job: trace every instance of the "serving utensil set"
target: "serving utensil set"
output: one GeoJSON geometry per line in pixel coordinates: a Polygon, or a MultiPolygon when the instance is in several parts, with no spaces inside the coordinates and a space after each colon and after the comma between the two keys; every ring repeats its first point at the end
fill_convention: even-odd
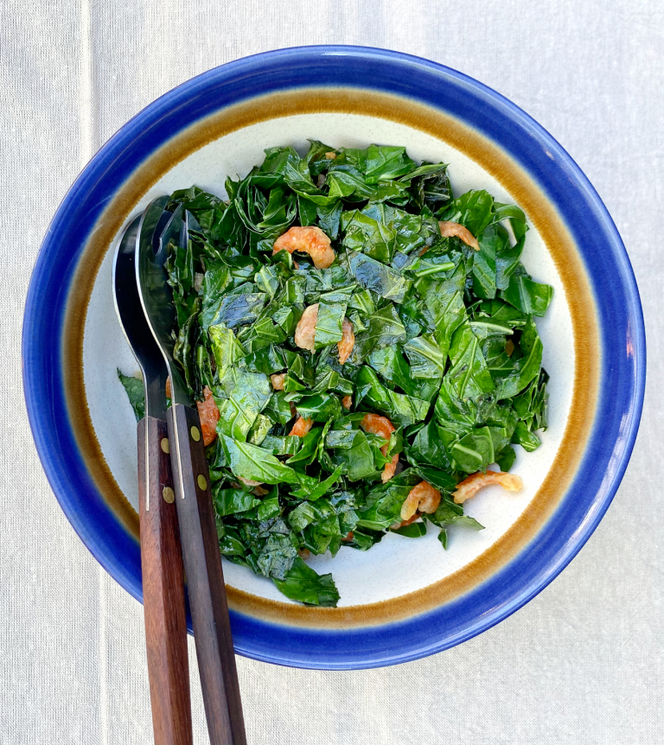
{"type": "Polygon", "coordinates": [[[119,241],[114,258],[113,277],[115,304],[122,328],[141,369],[145,387],[145,416],[138,424],[139,517],[147,655],[155,745],[189,745],[193,742],[189,682],[185,596],[185,574],[209,737],[212,745],[246,745],[246,738],[207,463],[198,412],[173,358],[175,313],[164,267],[172,246],[187,247],[190,230],[198,227],[194,217],[180,206],[173,212],[165,210],[170,198],[161,197],[151,202],[143,213],[130,222],[119,241]],[[170,407],[167,402],[166,382],[170,378],[170,407]]]}

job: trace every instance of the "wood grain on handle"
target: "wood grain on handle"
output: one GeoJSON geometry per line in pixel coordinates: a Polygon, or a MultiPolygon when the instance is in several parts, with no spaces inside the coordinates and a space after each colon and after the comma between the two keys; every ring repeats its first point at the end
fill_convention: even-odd
{"type": "Polygon", "coordinates": [[[168,437],[166,422],[148,416],[138,423],[139,491],[140,536],[147,654],[151,704],[155,745],[193,745],[189,679],[184,581],[176,507],[174,503],[168,503],[163,496],[164,487],[173,488],[169,455],[162,446],[162,440],[168,437]],[[150,473],[145,472],[149,462],[150,473]]]}
{"type": "Polygon", "coordinates": [[[209,481],[208,467],[201,435],[199,416],[197,410],[175,403],[168,412],[173,472],[183,554],[202,690],[211,745],[246,745],[246,738],[218,539],[209,481]],[[192,437],[192,427],[196,428],[192,437]]]}

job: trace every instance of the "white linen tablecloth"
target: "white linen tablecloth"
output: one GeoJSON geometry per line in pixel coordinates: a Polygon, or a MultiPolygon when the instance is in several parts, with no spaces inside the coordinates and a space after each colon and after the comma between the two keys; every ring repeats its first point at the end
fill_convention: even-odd
{"type": "MultiPolygon", "coordinates": [[[[72,181],[96,150],[129,118],[166,90],[215,65],[273,48],[314,43],[364,44],[409,52],[449,65],[494,87],[532,115],[571,153],[602,196],[624,239],[642,293],[649,343],[649,385],[640,433],[628,471],[609,512],[585,548],[556,581],[517,614],[475,639],[434,657],[387,669],[338,673],[293,670],[237,659],[251,745],[493,745],[497,743],[651,745],[664,742],[663,695],[662,533],[664,529],[661,386],[664,369],[661,314],[664,279],[661,244],[664,233],[664,8],[658,0],[505,0],[501,2],[430,0],[291,0],[220,2],[216,0],[73,0],[69,2],[2,0],[0,7],[0,377],[2,488],[6,505],[0,512],[0,745],[147,745],[152,739],[141,607],[100,568],[71,529],[48,485],[35,452],[22,401],[20,339],[23,304],[32,267],[47,224],[72,181]]],[[[200,691],[196,681],[193,692],[196,744],[207,743],[200,691]]]]}

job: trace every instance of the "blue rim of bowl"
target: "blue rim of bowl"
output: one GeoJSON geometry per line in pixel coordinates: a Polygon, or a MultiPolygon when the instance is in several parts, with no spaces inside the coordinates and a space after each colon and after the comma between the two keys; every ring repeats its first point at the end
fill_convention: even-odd
{"type": "Polygon", "coordinates": [[[488,87],[450,68],[402,53],[365,47],[319,46],[277,50],[237,60],[199,75],[162,96],[129,121],[93,158],[69,190],[52,221],[42,245],[31,280],[25,310],[22,341],[24,386],[27,409],[37,449],[53,491],[72,525],[93,555],[124,588],[141,600],[140,551],[136,541],[115,518],[93,482],[80,455],[63,396],[62,341],[66,306],[76,265],[94,225],[117,190],[141,161],[186,127],[226,107],[270,93],[322,86],[366,89],[394,95],[437,109],[469,126],[500,147],[535,181],[558,211],[579,249],[594,296],[602,354],[599,395],[593,424],[577,474],[562,501],[535,538],[516,557],[479,586],[440,607],[408,619],[375,626],[338,630],[301,628],[273,623],[230,611],[237,653],[276,664],[317,669],[361,669],[406,662],[452,647],[495,625],[537,595],[574,558],[596,527],[611,502],[629,460],[639,424],[645,387],[645,333],[638,289],[623,243],[601,199],[575,162],[549,134],[521,109],[488,87]]]}

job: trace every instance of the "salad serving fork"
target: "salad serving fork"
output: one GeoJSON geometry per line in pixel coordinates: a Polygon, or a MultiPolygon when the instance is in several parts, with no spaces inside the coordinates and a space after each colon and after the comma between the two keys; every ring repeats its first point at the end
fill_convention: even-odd
{"type": "Polygon", "coordinates": [[[184,565],[208,730],[212,745],[246,745],[246,737],[206,457],[198,413],[173,358],[174,307],[164,268],[171,244],[187,247],[190,226],[197,227],[193,217],[179,206],[173,214],[165,210],[169,197],[160,197],[149,204],[143,214],[130,223],[116,251],[114,274],[116,306],[122,327],[143,372],[146,397],[146,415],[139,425],[139,495],[145,495],[141,502],[141,541],[148,662],[156,743],[191,744],[191,720],[186,649],[186,623],[182,574],[176,570],[184,565]],[[143,526],[158,512],[167,514],[171,533],[181,540],[159,544],[159,593],[153,594],[145,581],[153,577],[156,559],[149,543],[144,544],[143,526]],[[170,459],[172,474],[156,470],[170,459]],[[167,407],[166,382],[169,377],[171,405],[167,407]],[[162,674],[162,660],[169,660],[168,674],[162,674]],[[152,623],[156,613],[160,623],[152,623]]]}

